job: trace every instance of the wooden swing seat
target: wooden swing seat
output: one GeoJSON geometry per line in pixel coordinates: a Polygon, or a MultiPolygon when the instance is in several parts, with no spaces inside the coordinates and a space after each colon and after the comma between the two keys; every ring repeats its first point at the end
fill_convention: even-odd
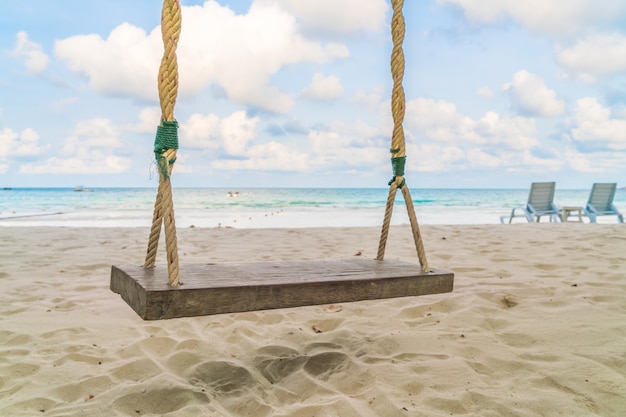
{"type": "Polygon", "coordinates": [[[310,261],[213,263],[180,265],[181,286],[175,287],[168,285],[168,273],[165,265],[149,269],[136,265],[112,266],[110,286],[112,291],[119,294],[143,320],[153,320],[294,307],[309,305],[332,304],[357,301],[452,292],[454,276],[451,272],[433,270],[423,273],[419,265],[400,261],[382,261],[363,259],[347,260],[316,260],[310,261]]]}
{"type": "Polygon", "coordinates": [[[402,46],[405,30],[402,12],[403,0],[392,0],[393,14],[391,23],[393,47],[391,64],[393,83],[391,106],[394,125],[390,148],[393,173],[386,206],[377,260],[368,259],[205,264],[179,265],[175,223],[170,179],[178,147],[178,123],[173,115],[178,89],[178,68],[176,52],[181,26],[181,14],[179,0],[163,0],[162,31],[164,52],[158,78],[159,98],[162,113],[155,140],[155,154],[159,172],[159,183],[145,266],[130,265],[112,266],[110,288],[117,293],[145,320],[152,320],[293,307],[442,293],[453,291],[453,273],[429,269],[411,197],[404,179],[406,152],[403,124],[405,110],[405,98],[402,82],[405,64],[402,46]],[[395,197],[397,189],[402,189],[408,213],[420,265],[395,261],[382,261],[395,197]],[[165,229],[169,271],[165,266],[154,266],[161,227],[165,229]]]}

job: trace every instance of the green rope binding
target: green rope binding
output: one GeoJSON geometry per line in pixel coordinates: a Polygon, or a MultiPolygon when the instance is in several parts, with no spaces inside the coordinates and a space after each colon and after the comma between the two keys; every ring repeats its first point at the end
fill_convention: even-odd
{"type": "MultiPolygon", "coordinates": [[[[406,156],[401,157],[395,157],[391,158],[391,162],[393,170],[394,177],[389,181],[388,185],[392,184],[398,176],[403,177],[404,175],[404,171],[406,160],[406,156]]],[[[402,188],[405,184],[404,178],[397,188],[402,188]]]]}
{"type": "Polygon", "coordinates": [[[169,175],[168,172],[168,165],[171,165],[175,163],[175,158],[167,161],[163,154],[170,149],[178,149],[178,122],[175,120],[171,121],[161,120],[161,124],[157,127],[157,131],[155,139],[154,148],[155,157],[163,178],[167,179],[169,175]]]}

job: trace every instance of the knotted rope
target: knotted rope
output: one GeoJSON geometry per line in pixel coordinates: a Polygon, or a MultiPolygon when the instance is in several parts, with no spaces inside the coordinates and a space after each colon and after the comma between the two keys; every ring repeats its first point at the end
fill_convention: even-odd
{"type": "Polygon", "coordinates": [[[178,147],[178,125],[174,117],[174,110],[178,89],[178,68],[176,51],[181,29],[181,12],[178,0],[164,0],[163,4],[161,26],[164,49],[158,76],[158,87],[161,110],[161,123],[157,129],[154,151],[159,173],[159,186],[155,202],[152,225],[144,268],[154,268],[162,223],[165,230],[169,286],[180,286],[179,269],[179,264],[173,203],[170,179],[178,147]]]}
{"type": "Polygon", "coordinates": [[[410,221],[419,261],[423,272],[428,272],[429,268],[411,196],[404,178],[404,169],[406,158],[405,138],[403,128],[403,124],[405,113],[405,97],[402,82],[404,74],[405,63],[402,45],[405,33],[405,24],[402,12],[404,0],[392,0],[393,13],[391,27],[393,46],[391,57],[391,70],[393,81],[393,87],[391,101],[392,113],[394,124],[390,151],[392,155],[391,161],[393,172],[393,177],[389,183],[390,188],[385,210],[385,214],[377,256],[377,260],[383,260],[395,198],[398,187],[402,190],[410,221]]]}

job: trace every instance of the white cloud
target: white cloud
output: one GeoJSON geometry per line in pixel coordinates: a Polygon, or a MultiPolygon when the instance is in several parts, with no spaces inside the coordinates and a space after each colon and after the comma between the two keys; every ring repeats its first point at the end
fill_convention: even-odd
{"type": "Polygon", "coordinates": [[[73,106],[80,102],[80,98],[76,97],[67,97],[60,99],[52,103],[51,106],[55,111],[59,112],[68,111],[68,108],[73,106]]]}
{"type": "Polygon", "coordinates": [[[160,43],[160,34],[156,29],[148,36],[143,29],[124,23],[113,29],[107,39],[103,39],[98,35],[78,35],[55,42],[55,55],[60,59],[66,62],[70,69],[87,77],[91,88],[99,92],[116,96],[128,95],[144,99],[155,100],[158,96],[156,89],[156,79],[162,52],[162,43],[160,43]]]}
{"type": "Polygon", "coordinates": [[[591,152],[587,150],[583,151],[576,149],[570,136],[565,135],[564,141],[572,143],[565,148],[562,156],[567,164],[573,169],[578,172],[587,173],[604,173],[619,172],[626,164],[626,153],[622,152],[617,152],[610,149],[597,149],[591,152]]]}
{"type": "MultiPolygon", "coordinates": [[[[254,118],[247,117],[244,112],[236,112],[226,118],[222,119],[214,115],[194,115],[186,122],[181,124],[184,140],[200,149],[213,151],[208,161],[212,168],[222,170],[313,171],[321,174],[333,172],[360,172],[365,166],[368,172],[390,172],[388,151],[391,131],[390,116],[384,116],[379,123],[372,124],[357,119],[349,123],[337,120],[329,122],[325,127],[309,131],[306,144],[296,142],[279,144],[275,142],[254,143],[258,134],[254,118]],[[231,142],[232,149],[227,149],[227,131],[238,139],[231,142]]],[[[534,120],[522,117],[508,118],[489,111],[476,120],[460,114],[452,103],[427,99],[418,99],[407,102],[406,136],[407,142],[407,154],[412,158],[406,169],[430,172],[494,168],[513,170],[539,169],[544,171],[557,169],[561,166],[557,159],[546,155],[557,155],[554,149],[542,149],[543,156],[538,156],[533,153],[539,147],[534,120]]],[[[382,113],[388,113],[388,105],[380,108],[382,113]]]]}
{"type": "Polygon", "coordinates": [[[364,121],[356,119],[348,123],[341,121],[334,121],[329,124],[330,130],[352,137],[352,142],[355,147],[365,147],[373,145],[380,145],[380,141],[382,137],[387,137],[392,130],[393,126],[391,124],[388,129],[383,126],[372,126],[364,121]]]}
{"type": "Polygon", "coordinates": [[[49,145],[43,146],[39,144],[39,136],[37,132],[31,128],[27,128],[19,133],[7,128],[3,128],[0,132],[0,158],[28,157],[40,155],[47,151],[50,147],[49,145]]]}
{"type": "Polygon", "coordinates": [[[112,150],[123,146],[119,138],[119,132],[114,127],[108,119],[98,118],[79,122],[74,129],[73,133],[65,140],[62,152],[67,155],[74,155],[80,158],[88,159],[95,153],[108,150],[112,150]]]}
{"type": "Polygon", "coordinates": [[[563,156],[568,165],[576,171],[581,172],[601,172],[602,168],[598,166],[594,166],[590,158],[590,155],[579,152],[575,149],[571,147],[569,147],[564,150],[563,156]]]}
{"type": "MultiPolygon", "coordinates": [[[[292,96],[270,84],[270,77],[278,72],[283,66],[303,62],[324,63],[334,59],[347,57],[349,53],[345,45],[334,43],[323,44],[306,38],[299,32],[295,17],[272,2],[261,1],[253,3],[246,15],[237,15],[227,7],[223,7],[213,0],[208,0],[201,6],[182,6],[183,27],[178,47],[179,83],[181,96],[194,95],[212,83],[219,83],[229,97],[236,102],[276,112],[287,112],[295,104],[292,96]]],[[[79,35],[55,42],[56,56],[67,62],[70,69],[86,76],[92,88],[104,94],[129,96],[151,100],[157,100],[156,80],[163,49],[159,27],[148,34],[141,29],[126,23],[115,28],[106,40],[97,35],[79,35]]]]}
{"type": "Polygon", "coordinates": [[[217,160],[212,163],[212,166],[217,169],[226,170],[282,171],[305,171],[309,169],[307,155],[284,144],[272,141],[272,142],[256,145],[249,148],[246,153],[247,159],[227,159],[217,160]]]}
{"type": "Polygon", "coordinates": [[[493,92],[490,88],[486,86],[482,86],[477,90],[477,94],[482,97],[488,98],[493,97],[494,93],[493,92]]]}
{"type": "Polygon", "coordinates": [[[471,134],[471,130],[475,124],[469,117],[462,116],[458,113],[454,104],[443,100],[438,100],[419,98],[414,100],[410,100],[406,103],[405,126],[410,130],[417,130],[423,132],[427,138],[438,142],[454,142],[460,139],[467,141],[480,142],[484,141],[477,136],[471,134]]]}
{"type": "Polygon", "coordinates": [[[479,168],[497,168],[502,167],[506,163],[506,159],[502,158],[502,155],[496,155],[488,153],[479,148],[471,148],[467,150],[466,156],[467,164],[474,167],[479,168]]]}
{"type": "Polygon", "coordinates": [[[220,130],[223,149],[230,155],[237,156],[246,154],[246,149],[248,145],[256,136],[256,126],[259,120],[258,117],[248,118],[244,111],[238,111],[221,121],[219,126],[220,130]]]}
{"type": "Polygon", "coordinates": [[[503,85],[503,90],[508,93],[512,103],[519,113],[526,116],[537,116],[548,117],[561,115],[565,109],[565,105],[564,101],[556,99],[556,93],[548,88],[540,77],[525,70],[521,70],[516,73],[510,83],[503,85]]]}
{"type": "Polygon", "coordinates": [[[536,129],[534,120],[520,117],[510,118],[501,118],[496,112],[487,112],[482,118],[478,120],[473,128],[469,133],[470,137],[479,136],[489,145],[505,146],[513,150],[520,151],[528,151],[536,147],[540,144],[536,136],[536,129]]]}
{"type": "Polygon", "coordinates": [[[307,155],[294,147],[287,144],[272,142],[253,144],[258,136],[258,117],[250,117],[243,111],[237,111],[226,117],[221,118],[213,114],[206,115],[194,114],[188,120],[181,124],[180,131],[180,138],[181,148],[199,149],[203,151],[212,151],[208,156],[212,168],[220,170],[292,171],[305,171],[309,168],[307,155]]]}
{"type": "Polygon", "coordinates": [[[570,72],[576,75],[586,82],[593,82],[599,77],[626,72],[626,36],[620,33],[612,33],[610,34],[594,34],[580,40],[574,45],[559,52],[557,56],[558,63],[570,72]]]}
{"type": "Polygon", "coordinates": [[[216,115],[212,114],[206,115],[194,114],[180,126],[180,143],[183,147],[207,150],[214,150],[220,148],[226,153],[231,156],[246,156],[249,149],[249,145],[257,136],[257,125],[259,121],[259,117],[248,117],[245,111],[237,111],[226,117],[221,119],[216,115]]]}
{"type": "Polygon", "coordinates": [[[312,130],[307,137],[311,149],[310,164],[320,170],[337,170],[344,173],[348,169],[356,167],[366,167],[369,171],[378,169],[389,163],[388,143],[380,143],[370,138],[378,130],[359,123],[352,128],[341,124],[336,125],[327,131],[312,130]],[[362,136],[358,132],[368,131],[370,133],[362,136]]]}
{"type": "Polygon", "coordinates": [[[572,128],[571,133],[573,140],[582,143],[592,143],[597,146],[601,146],[607,149],[621,151],[626,150],[626,118],[617,118],[612,115],[611,109],[603,107],[595,98],[589,97],[578,100],[573,120],[574,127],[572,128]]]}
{"type": "Polygon", "coordinates": [[[464,144],[469,147],[479,145],[484,148],[491,148],[500,150],[513,150],[517,152],[524,150],[531,150],[539,145],[534,120],[522,117],[504,118],[495,112],[487,112],[481,119],[476,120],[458,113],[454,104],[443,100],[437,100],[420,98],[406,102],[405,129],[415,136],[419,133],[423,134],[426,140],[430,140],[441,143],[464,144]]]}
{"type": "Polygon", "coordinates": [[[563,164],[555,157],[551,158],[540,158],[532,154],[530,150],[513,151],[501,148],[487,148],[464,144],[453,144],[426,142],[413,146],[408,143],[407,148],[408,159],[406,170],[411,171],[438,173],[457,171],[464,172],[474,170],[480,171],[485,170],[502,170],[511,172],[535,170],[542,172],[558,170],[563,164]]]}
{"type": "Polygon", "coordinates": [[[11,54],[18,57],[24,58],[24,62],[27,72],[31,74],[38,74],[42,72],[47,68],[49,61],[48,56],[43,52],[43,48],[40,44],[29,40],[28,35],[25,31],[19,31],[16,36],[17,40],[16,45],[11,54]]]}
{"type": "Polygon", "coordinates": [[[435,143],[421,143],[414,146],[407,143],[407,159],[405,172],[413,171],[424,172],[445,172],[455,168],[460,168],[467,159],[466,151],[460,147],[455,145],[435,143]]]}
{"type": "Polygon", "coordinates": [[[108,155],[102,154],[100,158],[89,160],[85,160],[77,158],[63,158],[53,157],[40,164],[25,164],[20,166],[20,172],[27,174],[104,174],[121,173],[127,171],[130,166],[130,161],[126,158],[113,155],[108,155]]]}
{"type": "Polygon", "coordinates": [[[196,149],[210,150],[219,148],[221,142],[220,125],[220,120],[218,116],[213,114],[203,115],[197,113],[190,116],[188,120],[180,124],[180,143],[181,147],[196,149]]]}
{"type": "Polygon", "coordinates": [[[361,89],[357,89],[354,96],[351,101],[365,105],[367,107],[375,109],[380,107],[381,103],[383,100],[383,87],[375,87],[368,90],[361,89]]]}
{"type": "Polygon", "coordinates": [[[389,6],[385,0],[319,0],[313,1],[291,0],[265,0],[265,1],[279,4],[298,18],[302,20],[305,26],[340,33],[345,33],[363,31],[374,31],[386,27],[386,17],[389,6]]]}
{"type": "Polygon", "coordinates": [[[139,116],[139,123],[131,127],[131,130],[141,133],[152,133],[156,134],[157,127],[160,123],[161,115],[161,111],[160,107],[148,107],[141,110],[139,116]]]}
{"type": "Polygon", "coordinates": [[[331,101],[339,98],[343,93],[343,87],[338,77],[332,75],[326,76],[319,72],[314,74],[311,84],[303,91],[303,95],[308,98],[321,101],[331,101]]]}
{"type": "Polygon", "coordinates": [[[130,159],[115,155],[114,150],[124,147],[119,138],[119,132],[108,119],[97,118],[79,122],[69,137],[65,139],[61,152],[63,157],[54,156],[41,163],[24,164],[20,168],[20,172],[34,174],[76,173],[85,174],[102,174],[119,173],[127,171],[131,164],[130,159]]]}
{"type": "Polygon", "coordinates": [[[558,36],[568,36],[593,27],[604,27],[611,22],[617,22],[626,15],[626,3],[622,0],[603,0],[600,5],[597,0],[527,0],[523,1],[515,0],[437,0],[438,5],[453,5],[462,9],[467,20],[474,23],[481,24],[485,23],[490,24],[497,23],[507,18],[520,22],[532,32],[558,36]]]}

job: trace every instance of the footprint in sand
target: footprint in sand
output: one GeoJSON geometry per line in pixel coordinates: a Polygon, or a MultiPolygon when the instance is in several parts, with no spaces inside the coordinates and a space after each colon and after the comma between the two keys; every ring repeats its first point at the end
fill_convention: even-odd
{"type": "Polygon", "coordinates": [[[58,403],[50,399],[41,397],[37,397],[22,401],[14,404],[14,409],[18,410],[31,410],[33,411],[32,415],[41,415],[51,409],[55,407],[58,403]]]}
{"type": "Polygon", "coordinates": [[[51,391],[53,397],[61,400],[66,404],[91,398],[98,396],[112,387],[116,385],[110,377],[105,375],[100,376],[94,376],[88,377],[74,383],[58,386],[51,391]]]}
{"type": "Polygon", "coordinates": [[[80,335],[88,334],[90,332],[86,328],[82,327],[72,327],[68,328],[63,328],[46,332],[41,335],[42,338],[48,340],[56,338],[60,340],[71,340],[80,335]]]}
{"type": "Polygon", "coordinates": [[[10,346],[29,345],[33,339],[32,335],[25,334],[21,334],[8,331],[0,332],[0,341],[1,339],[4,346],[10,346]]]}
{"type": "Polygon", "coordinates": [[[142,391],[130,393],[119,398],[113,402],[113,409],[121,414],[129,416],[137,416],[146,414],[161,415],[176,411],[193,404],[208,404],[210,400],[205,393],[192,391],[185,387],[180,387],[159,389],[145,390],[143,385],[138,387],[142,391]]]}
{"type": "Polygon", "coordinates": [[[147,358],[142,358],[135,360],[128,360],[124,361],[123,365],[117,367],[111,370],[111,375],[121,381],[139,381],[146,380],[158,374],[162,371],[155,362],[147,358]]]}
{"type": "Polygon", "coordinates": [[[258,350],[258,355],[254,362],[255,367],[270,383],[274,384],[301,369],[306,362],[308,358],[299,354],[297,350],[282,346],[268,346],[258,350]]]}
{"type": "Polygon", "coordinates": [[[304,366],[304,370],[309,374],[319,379],[326,380],[333,374],[336,373],[343,372],[348,369],[351,364],[351,360],[346,354],[339,352],[325,352],[309,357],[304,366]]]}
{"type": "Polygon", "coordinates": [[[312,320],[307,323],[307,327],[311,328],[315,333],[324,333],[332,331],[340,327],[344,320],[344,319],[339,318],[337,319],[330,319],[312,320]]]}
{"type": "Polygon", "coordinates": [[[14,364],[7,367],[5,369],[8,375],[15,377],[28,377],[32,376],[38,372],[41,367],[37,364],[23,363],[17,363],[19,364],[14,364]]]}
{"type": "Polygon", "coordinates": [[[254,387],[257,383],[250,372],[244,367],[231,362],[223,361],[210,361],[198,365],[191,373],[191,382],[200,386],[206,386],[212,391],[222,394],[236,395],[249,390],[254,387]]]}
{"type": "Polygon", "coordinates": [[[152,355],[156,357],[163,357],[175,350],[175,348],[178,343],[177,341],[169,337],[154,336],[144,338],[125,347],[119,353],[121,357],[125,359],[139,357],[144,357],[147,355],[152,355]]]}

